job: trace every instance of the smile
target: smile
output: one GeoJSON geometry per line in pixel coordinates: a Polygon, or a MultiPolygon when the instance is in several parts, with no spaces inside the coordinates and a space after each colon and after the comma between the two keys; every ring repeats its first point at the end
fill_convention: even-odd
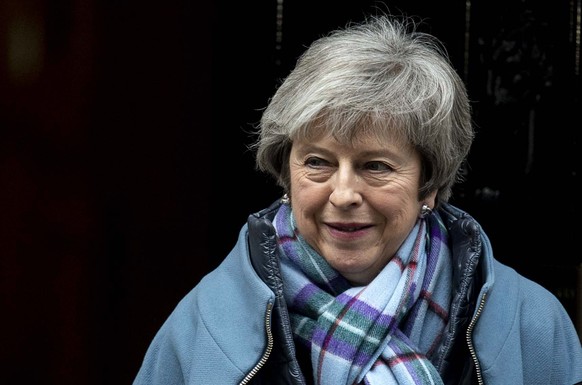
{"type": "Polygon", "coordinates": [[[328,224],[328,226],[335,230],[339,231],[348,232],[354,232],[366,229],[372,227],[371,225],[355,225],[349,224],[351,225],[332,224],[328,224]]]}

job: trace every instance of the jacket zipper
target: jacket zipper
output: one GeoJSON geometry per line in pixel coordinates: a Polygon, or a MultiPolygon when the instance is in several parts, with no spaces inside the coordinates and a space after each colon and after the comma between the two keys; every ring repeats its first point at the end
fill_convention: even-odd
{"type": "Polygon", "coordinates": [[[474,363],[477,376],[478,384],[480,385],[484,385],[484,382],[482,376],[480,364],[473,344],[472,336],[472,332],[477,321],[484,307],[485,302],[487,293],[484,293],[482,297],[478,307],[475,315],[471,321],[467,329],[466,334],[466,339],[470,353],[474,363]]]}
{"type": "Polygon", "coordinates": [[[265,351],[257,364],[253,368],[238,385],[247,385],[250,381],[256,374],[264,365],[269,357],[273,347],[274,342],[272,333],[271,328],[271,323],[272,303],[268,303],[265,315],[265,324],[267,339],[267,346],[265,351]]]}

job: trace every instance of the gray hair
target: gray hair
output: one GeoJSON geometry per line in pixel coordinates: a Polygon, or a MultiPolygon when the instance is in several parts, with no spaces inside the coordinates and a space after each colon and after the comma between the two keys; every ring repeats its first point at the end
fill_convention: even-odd
{"type": "Polygon", "coordinates": [[[384,15],[372,17],[362,23],[349,25],[317,40],[303,53],[294,69],[280,86],[263,112],[258,129],[258,140],[250,147],[256,150],[256,165],[258,169],[272,175],[285,191],[290,190],[289,157],[293,140],[301,138],[314,138],[326,133],[345,143],[354,140],[363,130],[382,137],[401,137],[412,145],[422,156],[422,172],[418,199],[422,199],[432,192],[437,191],[437,203],[448,201],[454,184],[462,178],[460,171],[474,137],[470,105],[464,83],[454,69],[442,44],[436,37],[417,31],[417,25],[410,19],[396,19],[384,15]]]}

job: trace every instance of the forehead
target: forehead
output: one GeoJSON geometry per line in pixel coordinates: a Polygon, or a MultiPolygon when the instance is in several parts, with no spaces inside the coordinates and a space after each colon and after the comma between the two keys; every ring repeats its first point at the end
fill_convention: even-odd
{"type": "Polygon", "coordinates": [[[342,145],[353,147],[371,146],[372,147],[380,147],[388,145],[392,146],[396,145],[405,148],[411,148],[413,147],[404,134],[397,126],[386,123],[381,124],[377,122],[355,124],[349,125],[330,124],[323,120],[318,120],[308,125],[297,131],[292,139],[293,141],[316,142],[332,140],[342,145]]]}

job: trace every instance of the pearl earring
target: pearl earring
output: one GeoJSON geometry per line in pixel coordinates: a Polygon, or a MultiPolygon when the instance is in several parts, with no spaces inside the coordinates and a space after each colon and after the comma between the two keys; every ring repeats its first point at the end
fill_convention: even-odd
{"type": "Polygon", "coordinates": [[[421,208],[420,214],[420,218],[425,218],[430,215],[431,215],[433,210],[426,204],[423,204],[421,208]]]}

